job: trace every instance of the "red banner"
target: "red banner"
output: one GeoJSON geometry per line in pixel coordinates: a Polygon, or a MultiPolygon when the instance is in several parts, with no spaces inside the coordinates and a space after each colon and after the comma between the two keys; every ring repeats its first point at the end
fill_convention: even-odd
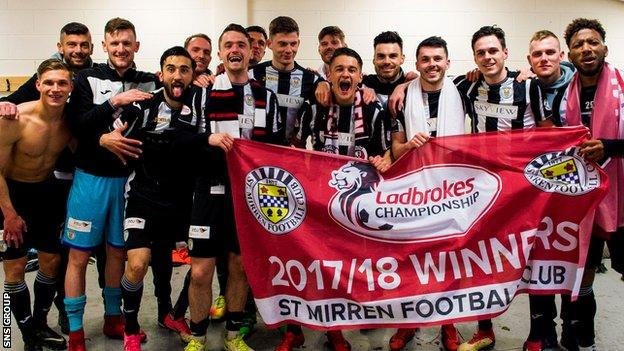
{"type": "Polygon", "coordinates": [[[352,158],[238,140],[228,157],[237,226],[244,265],[259,310],[265,323],[270,326],[291,322],[315,328],[426,326],[492,317],[504,312],[518,293],[570,293],[578,289],[588,245],[587,231],[579,229],[581,220],[589,214],[606,193],[607,179],[601,169],[579,157],[577,146],[588,137],[586,128],[538,129],[532,130],[437,138],[399,159],[387,173],[380,174],[367,162],[352,158]]]}

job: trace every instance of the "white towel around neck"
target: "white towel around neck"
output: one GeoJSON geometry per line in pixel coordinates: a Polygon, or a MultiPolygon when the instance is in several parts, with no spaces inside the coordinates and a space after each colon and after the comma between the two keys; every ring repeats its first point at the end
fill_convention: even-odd
{"type": "MultiPolygon", "coordinates": [[[[436,136],[445,136],[465,134],[465,115],[460,95],[451,79],[445,76],[443,87],[441,91],[438,106],[436,136]]],[[[405,127],[406,139],[409,140],[418,132],[430,133],[426,118],[420,79],[414,79],[408,86],[405,101],[404,116],[405,114],[405,127]]]]}

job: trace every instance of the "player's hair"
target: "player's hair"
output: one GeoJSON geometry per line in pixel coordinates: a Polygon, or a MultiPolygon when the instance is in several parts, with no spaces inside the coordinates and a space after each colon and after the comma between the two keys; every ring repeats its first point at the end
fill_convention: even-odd
{"type": "Polygon", "coordinates": [[[501,28],[496,25],[489,26],[484,26],[475,32],[472,37],[471,46],[474,53],[474,45],[480,38],[488,36],[493,35],[498,39],[501,44],[501,46],[504,50],[506,47],[505,32],[501,28]]]}
{"type": "Polygon", "coordinates": [[[230,23],[223,31],[219,37],[218,41],[220,46],[223,35],[227,32],[230,31],[238,32],[242,34],[246,37],[249,44],[250,46],[251,42],[251,39],[246,29],[242,26],[238,24],[232,23],[230,23]]]}
{"type": "Polygon", "coordinates": [[[43,74],[48,71],[57,70],[63,70],[69,73],[71,78],[72,73],[69,67],[65,63],[60,60],[53,58],[51,58],[44,61],[38,66],[37,71],[37,78],[40,79],[43,74]]]}
{"type": "Polygon", "coordinates": [[[590,29],[594,30],[600,34],[603,42],[605,41],[606,37],[606,31],[602,25],[597,19],[577,18],[572,21],[566,28],[564,32],[564,36],[567,46],[570,47],[570,43],[573,36],[579,31],[583,29],[590,29]]]}
{"type": "Polygon", "coordinates": [[[121,18],[117,17],[108,21],[105,26],[104,31],[105,33],[112,34],[118,31],[125,30],[131,30],[136,38],[136,33],[135,26],[128,20],[121,18]]]}
{"type": "Polygon", "coordinates": [[[268,38],[267,34],[264,28],[260,26],[256,25],[251,25],[246,28],[247,33],[252,32],[254,32],[261,33],[266,41],[268,38]]]}
{"type": "Polygon", "coordinates": [[[290,33],[295,32],[299,35],[299,28],[297,22],[293,18],[286,16],[278,16],[271,21],[269,25],[269,33],[271,37],[272,37],[279,33],[286,34],[290,33]]]}
{"type": "Polygon", "coordinates": [[[60,33],[60,40],[62,41],[63,37],[67,35],[86,35],[90,34],[89,30],[87,26],[81,23],[77,22],[71,22],[66,24],[61,28],[60,33]]]}
{"type": "Polygon", "coordinates": [[[185,48],[180,46],[174,46],[164,51],[160,59],[160,63],[161,71],[164,67],[163,66],[167,58],[171,56],[182,56],[187,58],[190,60],[193,71],[196,67],[196,63],[192,58],[191,56],[185,48]]]}
{"type": "Polygon", "coordinates": [[[327,26],[323,28],[322,28],[318,35],[318,41],[321,41],[323,37],[329,35],[334,37],[338,37],[341,42],[344,43],[345,39],[345,35],[343,31],[337,26],[327,26]]]}
{"type": "Polygon", "coordinates": [[[422,47],[428,47],[443,48],[446,56],[448,57],[448,54],[447,43],[445,40],[438,36],[432,36],[425,39],[418,44],[416,52],[416,57],[418,57],[419,51],[422,47]]]}
{"type": "Polygon", "coordinates": [[[402,39],[396,31],[386,31],[377,35],[374,39],[374,43],[373,47],[375,48],[378,44],[389,43],[397,43],[402,51],[403,49],[403,41],[402,39]]]}
{"type": "Polygon", "coordinates": [[[336,58],[340,56],[347,56],[352,57],[356,59],[361,70],[363,63],[361,56],[354,50],[350,48],[344,47],[335,50],[329,63],[331,67],[331,65],[336,58]]]}
{"type": "Polygon", "coordinates": [[[198,34],[194,34],[185,39],[184,44],[184,48],[187,49],[189,49],[188,48],[190,41],[196,38],[201,38],[206,40],[211,46],[212,44],[212,42],[210,38],[205,34],[201,33],[196,33],[198,34]]]}
{"type": "Polygon", "coordinates": [[[534,41],[540,41],[550,37],[554,38],[557,42],[558,46],[560,46],[559,42],[559,38],[552,32],[544,29],[545,30],[540,30],[534,33],[530,41],[531,44],[534,41]]]}

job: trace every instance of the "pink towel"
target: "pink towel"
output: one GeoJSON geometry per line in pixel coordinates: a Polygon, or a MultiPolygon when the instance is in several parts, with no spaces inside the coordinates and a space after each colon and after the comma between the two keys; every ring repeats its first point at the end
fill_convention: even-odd
{"type": "MultiPolygon", "coordinates": [[[[598,80],[591,120],[591,133],[593,139],[624,139],[624,82],[619,71],[607,63],[605,63],[598,80]]],[[[606,232],[615,232],[617,228],[624,226],[624,158],[614,158],[603,168],[609,177],[610,184],[609,191],[604,199],[597,208],[595,216],[595,223],[606,232]]],[[[566,110],[565,114],[568,125],[581,125],[580,90],[579,73],[577,72],[573,77],[568,89],[566,110]]]]}

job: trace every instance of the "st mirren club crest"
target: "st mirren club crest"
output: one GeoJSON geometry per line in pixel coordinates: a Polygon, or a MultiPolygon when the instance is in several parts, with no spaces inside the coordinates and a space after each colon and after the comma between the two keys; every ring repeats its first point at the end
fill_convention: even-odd
{"type": "Polygon", "coordinates": [[[502,95],[505,99],[509,99],[512,95],[512,91],[511,87],[504,87],[502,90],[502,95]]]}
{"type": "Polygon", "coordinates": [[[253,95],[249,94],[246,94],[244,97],[245,104],[249,106],[253,106],[254,102],[254,100],[253,95]]]}
{"type": "Polygon", "coordinates": [[[261,210],[267,219],[274,223],[277,223],[287,216],[289,212],[288,203],[288,194],[285,186],[279,186],[267,183],[259,183],[258,192],[259,201],[261,210]]]}
{"type": "Polygon", "coordinates": [[[536,187],[544,191],[574,196],[584,194],[600,186],[601,182],[600,175],[595,165],[587,162],[579,153],[579,147],[573,147],[563,151],[545,153],[532,160],[525,168],[524,173],[527,180],[536,187]]]}
{"type": "Polygon", "coordinates": [[[539,171],[545,178],[558,181],[565,182],[573,184],[580,184],[580,179],[578,169],[573,159],[568,159],[561,162],[556,163],[553,165],[545,167],[539,171]]]}
{"type": "Polygon", "coordinates": [[[301,85],[301,79],[298,77],[293,77],[291,80],[291,84],[293,88],[299,88],[301,85]]]}
{"type": "Polygon", "coordinates": [[[245,194],[248,207],[252,214],[261,225],[269,232],[276,235],[285,234],[297,228],[304,220],[306,213],[306,199],[304,190],[300,183],[292,174],[281,168],[265,166],[253,170],[247,174],[245,181],[245,194]]]}

